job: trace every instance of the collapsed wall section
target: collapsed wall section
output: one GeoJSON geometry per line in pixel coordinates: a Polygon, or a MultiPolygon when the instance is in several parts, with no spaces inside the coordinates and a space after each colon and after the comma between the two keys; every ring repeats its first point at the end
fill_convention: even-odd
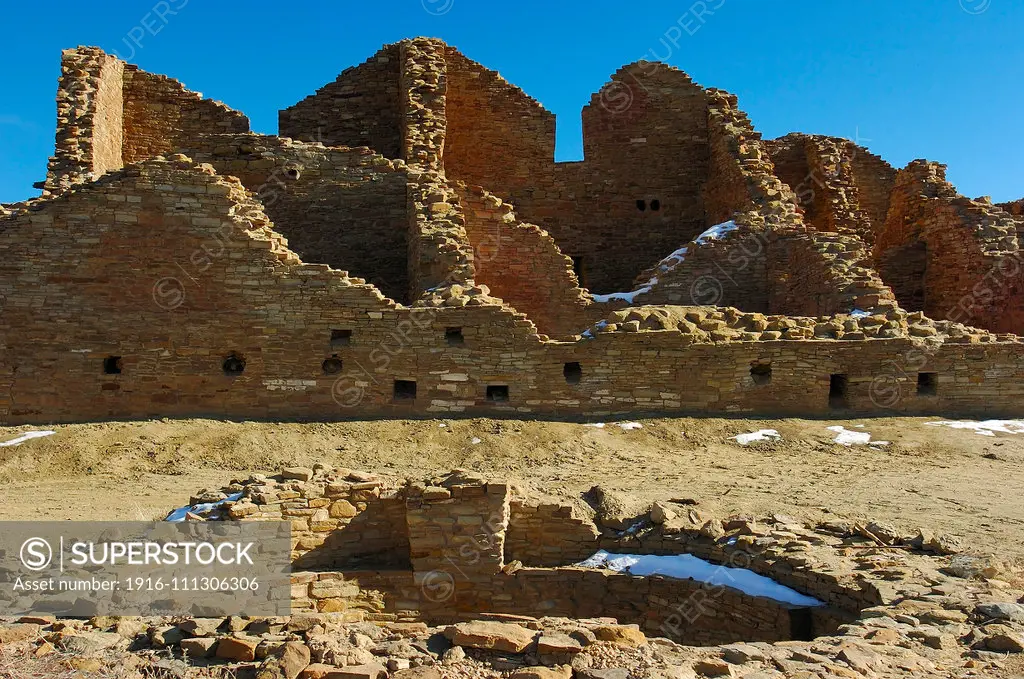
{"type": "Polygon", "coordinates": [[[126,65],[124,71],[124,134],[123,163],[128,164],[176,152],[208,134],[223,134],[249,132],[249,123],[247,117],[217,101],[202,98],[201,94],[189,91],[178,81],[168,77],[149,73],[131,65],[126,65]]]}
{"type": "Polygon", "coordinates": [[[572,269],[573,261],[562,254],[552,238],[539,227],[519,221],[512,206],[484,189],[460,184],[458,191],[466,218],[466,232],[474,254],[473,260],[476,281],[487,286],[493,294],[530,318],[541,333],[561,339],[572,337],[606,313],[604,305],[595,305],[580,285],[572,269]]]}
{"type": "Polygon", "coordinates": [[[363,148],[326,148],[319,144],[298,142],[276,137],[245,134],[241,135],[209,135],[182,152],[199,162],[211,164],[219,173],[236,177],[259,199],[278,232],[286,237],[290,248],[306,261],[325,264],[365,280],[377,287],[389,298],[405,303],[411,301],[408,259],[410,219],[408,203],[409,176],[404,166],[363,148]]]}
{"type": "Polygon", "coordinates": [[[174,152],[196,141],[205,134],[249,131],[249,122],[245,116],[221,104],[189,91],[179,82],[165,76],[151,74],[93,47],[80,47],[62,52],[62,71],[57,94],[57,124],[55,150],[43,188],[50,193],[57,193],[127,164],[174,152]]]}
{"type": "Polygon", "coordinates": [[[931,317],[970,323],[997,332],[1024,332],[1024,271],[1021,264],[1017,221],[998,207],[959,195],[945,177],[945,165],[919,160],[911,163],[898,175],[886,226],[875,244],[874,255],[881,278],[890,282],[901,302],[908,308],[922,310],[931,317]]]}
{"type": "Polygon", "coordinates": [[[401,65],[400,44],[386,46],[361,65],[345,69],[338,77],[298,103],[279,112],[279,135],[305,141],[322,143],[327,146],[365,146],[390,159],[402,158],[403,144],[403,108],[400,78],[401,65]]]}
{"type": "Polygon", "coordinates": [[[124,63],[97,48],[80,47],[62,52],[61,74],[57,92],[57,124],[54,156],[51,157],[44,189],[55,194],[77,183],[90,180],[122,165],[123,129],[123,91],[122,78],[124,63]]]}

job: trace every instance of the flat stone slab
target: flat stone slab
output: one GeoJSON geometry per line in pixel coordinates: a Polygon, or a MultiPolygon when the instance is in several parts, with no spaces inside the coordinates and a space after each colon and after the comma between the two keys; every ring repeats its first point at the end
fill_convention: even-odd
{"type": "Polygon", "coordinates": [[[536,633],[519,625],[508,623],[475,621],[449,626],[445,631],[445,635],[454,645],[466,647],[500,651],[510,653],[522,653],[534,640],[536,633]]]}

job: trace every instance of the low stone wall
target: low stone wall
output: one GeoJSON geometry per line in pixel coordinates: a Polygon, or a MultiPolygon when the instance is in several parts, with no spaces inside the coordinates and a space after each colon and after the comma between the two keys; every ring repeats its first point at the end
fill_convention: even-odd
{"type": "MultiPolygon", "coordinates": [[[[461,470],[422,481],[389,481],[364,472],[286,468],[280,477],[257,477],[224,489],[224,493],[243,493],[242,500],[227,503],[227,517],[234,520],[291,520],[293,527],[292,603],[296,612],[338,613],[351,620],[455,622],[485,615],[588,618],[608,617],[687,644],[707,645],[744,641],[775,641],[827,634],[856,617],[862,609],[894,600],[896,588],[859,572],[854,561],[833,551],[843,541],[808,529],[783,518],[760,522],[750,519],[700,520],[693,511],[680,519],[664,512],[658,525],[646,514],[634,528],[624,532],[598,527],[569,503],[536,500],[507,485],[461,470]],[[806,609],[743,593],[735,588],[661,576],[638,577],[629,573],[573,566],[600,550],[632,554],[690,554],[721,565],[724,583],[730,567],[752,570],[827,603],[826,607],[806,609]]],[[[217,500],[208,493],[194,501],[217,500]]]]}

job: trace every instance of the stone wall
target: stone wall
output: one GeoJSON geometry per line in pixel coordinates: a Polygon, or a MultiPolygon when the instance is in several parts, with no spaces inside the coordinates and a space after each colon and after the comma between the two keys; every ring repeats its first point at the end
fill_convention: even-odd
{"type": "Polygon", "coordinates": [[[285,471],[283,484],[261,483],[265,478],[245,486],[248,495],[229,509],[231,519],[270,521],[288,521],[291,525],[292,549],[291,559],[295,568],[327,570],[410,569],[410,544],[404,497],[393,487],[387,487],[377,476],[337,470],[314,479],[314,469],[291,468],[285,471]]]}
{"type": "Polygon", "coordinates": [[[1003,210],[988,203],[971,200],[958,194],[945,178],[945,165],[915,160],[898,175],[886,226],[875,243],[874,254],[882,278],[892,281],[899,300],[906,298],[908,307],[918,307],[931,317],[969,323],[997,332],[1019,332],[1024,326],[1024,272],[1021,265],[1017,221],[1003,210]]]}
{"type": "Polygon", "coordinates": [[[124,65],[124,131],[123,162],[127,164],[175,152],[196,142],[204,135],[249,132],[249,122],[246,116],[229,108],[220,102],[202,98],[200,94],[188,90],[179,82],[165,76],[147,73],[132,65],[124,65]]]}
{"type": "Polygon", "coordinates": [[[589,295],[580,286],[570,258],[562,254],[554,240],[539,227],[521,222],[517,217],[512,206],[484,189],[462,185],[458,190],[466,220],[466,234],[473,248],[476,281],[487,286],[491,292],[531,319],[541,333],[561,339],[571,338],[607,313],[606,305],[594,304],[589,295]]]}
{"type": "Polygon", "coordinates": [[[182,151],[200,163],[209,163],[221,174],[237,177],[245,187],[259,198],[276,231],[285,236],[289,247],[305,261],[322,263],[370,282],[390,298],[403,303],[411,302],[408,259],[410,223],[407,189],[410,179],[403,164],[389,160],[367,149],[327,148],[315,143],[296,142],[276,137],[247,134],[243,135],[207,135],[182,151]]]}
{"type": "Polygon", "coordinates": [[[54,156],[50,160],[45,188],[49,192],[58,193],[79,182],[91,180],[107,171],[121,166],[123,125],[122,62],[96,48],[81,47],[62,52],[61,74],[57,91],[57,124],[54,156]]]}
{"type": "Polygon", "coordinates": [[[403,146],[403,107],[400,87],[401,57],[398,43],[386,46],[361,65],[344,70],[338,78],[296,104],[279,112],[279,135],[307,141],[316,141],[328,146],[366,146],[391,159],[401,158],[403,146]]]}

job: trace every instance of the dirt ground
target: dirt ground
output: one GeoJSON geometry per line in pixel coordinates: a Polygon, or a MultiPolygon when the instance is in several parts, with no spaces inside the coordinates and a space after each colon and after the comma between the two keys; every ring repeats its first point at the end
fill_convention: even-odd
{"type": "MultiPolygon", "coordinates": [[[[313,424],[170,420],[50,426],[57,434],[0,450],[0,519],[100,520],[161,518],[200,489],[218,487],[252,472],[273,472],[288,464],[324,464],[420,478],[460,467],[510,479],[553,495],[576,498],[596,483],[647,499],[691,498],[714,514],[778,512],[813,520],[882,519],[910,532],[919,527],[963,537],[968,551],[1024,558],[1024,435],[997,433],[994,437],[925,424],[935,418],[890,418],[851,420],[641,419],[642,429],[625,429],[611,422],[602,428],[575,423],[475,419],[320,423],[313,424]],[[837,425],[871,434],[875,440],[891,441],[887,447],[837,445],[827,427],[837,425]],[[728,437],[765,428],[777,429],[783,440],[742,446],[728,437]]],[[[0,428],[0,441],[10,440],[19,433],[43,427],[0,428]]]]}

